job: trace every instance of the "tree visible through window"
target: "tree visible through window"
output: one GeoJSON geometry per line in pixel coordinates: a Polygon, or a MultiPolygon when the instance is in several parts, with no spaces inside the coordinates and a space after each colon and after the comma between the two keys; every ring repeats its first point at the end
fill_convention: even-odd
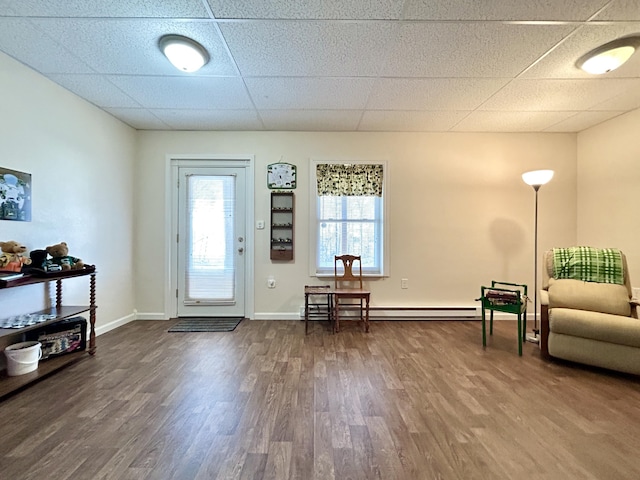
{"type": "Polygon", "coordinates": [[[383,232],[383,164],[355,164],[351,165],[335,164],[318,164],[316,168],[317,202],[317,215],[316,274],[333,274],[334,264],[334,256],[344,254],[361,255],[363,274],[383,274],[383,232]]]}

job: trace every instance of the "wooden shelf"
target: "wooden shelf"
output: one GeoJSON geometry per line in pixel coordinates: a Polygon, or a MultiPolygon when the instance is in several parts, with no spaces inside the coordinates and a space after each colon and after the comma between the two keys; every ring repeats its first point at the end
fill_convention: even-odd
{"type": "Polygon", "coordinates": [[[2,337],[20,334],[49,325],[91,310],[91,306],[61,306],[60,308],[54,307],[31,313],[34,315],[56,315],[56,317],[46,321],[29,326],[18,328],[0,328],[0,338],[2,337]]]}
{"type": "Polygon", "coordinates": [[[79,277],[89,275],[95,273],[95,266],[89,265],[81,270],[69,270],[69,271],[38,275],[27,274],[20,278],[12,280],[0,280],[0,288],[9,288],[54,281],[61,279],[79,277]]]}
{"type": "Polygon", "coordinates": [[[294,223],[295,219],[294,212],[294,193],[276,191],[271,193],[271,219],[270,260],[290,261],[294,259],[294,223]]]}
{"type": "Polygon", "coordinates": [[[32,383],[40,380],[71,363],[78,361],[83,355],[87,355],[87,351],[83,350],[40,361],[38,365],[38,369],[29,373],[17,376],[8,376],[5,369],[0,375],[0,398],[3,398],[11,393],[23,388],[32,383]]]}
{"type": "Polygon", "coordinates": [[[53,274],[40,276],[30,275],[8,281],[0,281],[0,289],[12,288],[36,284],[55,282],[56,301],[53,307],[30,313],[34,315],[55,315],[55,317],[40,323],[20,328],[0,328],[0,338],[15,337],[18,342],[26,333],[50,325],[75,316],[85,312],[89,312],[89,337],[87,349],[66,354],[40,361],[36,371],[17,376],[8,376],[5,371],[0,372],[0,399],[27,386],[31,383],[39,380],[67,365],[78,360],[85,354],[95,354],[96,348],[96,336],[95,332],[96,312],[97,307],[95,301],[96,296],[95,287],[96,271],[94,266],[88,266],[83,270],[60,272],[53,274]],[[89,305],[71,306],[62,304],[62,284],[64,279],[90,275],[89,290],[89,305]]]}

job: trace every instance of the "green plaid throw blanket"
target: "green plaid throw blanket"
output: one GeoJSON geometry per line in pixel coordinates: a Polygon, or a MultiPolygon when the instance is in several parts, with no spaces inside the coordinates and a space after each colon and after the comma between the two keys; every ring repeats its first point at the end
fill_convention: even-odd
{"type": "Polygon", "coordinates": [[[603,283],[624,284],[624,275],[622,257],[620,250],[608,248],[606,249],[598,249],[590,247],[572,247],[568,248],[553,248],[553,277],[557,279],[576,279],[584,281],[603,283]]]}

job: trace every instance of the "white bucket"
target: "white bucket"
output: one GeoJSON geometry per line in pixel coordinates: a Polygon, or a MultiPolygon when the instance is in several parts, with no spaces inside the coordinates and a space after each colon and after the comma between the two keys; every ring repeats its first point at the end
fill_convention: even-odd
{"type": "Polygon", "coordinates": [[[34,371],[38,368],[38,362],[42,355],[41,343],[36,341],[31,341],[27,342],[22,342],[5,347],[5,355],[7,359],[7,375],[12,376],[16,376],[28,373],[34,371]]]}

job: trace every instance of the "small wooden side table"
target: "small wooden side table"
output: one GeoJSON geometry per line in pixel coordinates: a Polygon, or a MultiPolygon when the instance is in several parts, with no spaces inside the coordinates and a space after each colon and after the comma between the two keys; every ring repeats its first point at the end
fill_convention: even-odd
{"type": "Polygon", "coordinates": [[[329,285],[315,286],[311,286],[305,285],[304,289],[305,299],[305,334],[308,334],[308,325],[310,317],[326,317],[329,323],[330,328],[333,330],[333,316],[332,312],[333,306],[333,296],[332,291],[329,285]],[[309,296],[321,296],[327,299],[324,301],[309,303],[309,296]]]}
{"type": "Polygon", "coordinates": [[[525,334],[523,326],[523,317],[526,325],[527,291],[527,285],[514,283],[492,281],[491,287],[481,286],[481,297],[477,300],[481,301],[482,315],[482,337],[483,347],[486,347],[486,317],[485,310],[490,310],[490,335],[493,335],[493,329],[494,311],[509,313],[517,315],[518,345],[518,354],[522,357],[522,345],[525,334]]]}

